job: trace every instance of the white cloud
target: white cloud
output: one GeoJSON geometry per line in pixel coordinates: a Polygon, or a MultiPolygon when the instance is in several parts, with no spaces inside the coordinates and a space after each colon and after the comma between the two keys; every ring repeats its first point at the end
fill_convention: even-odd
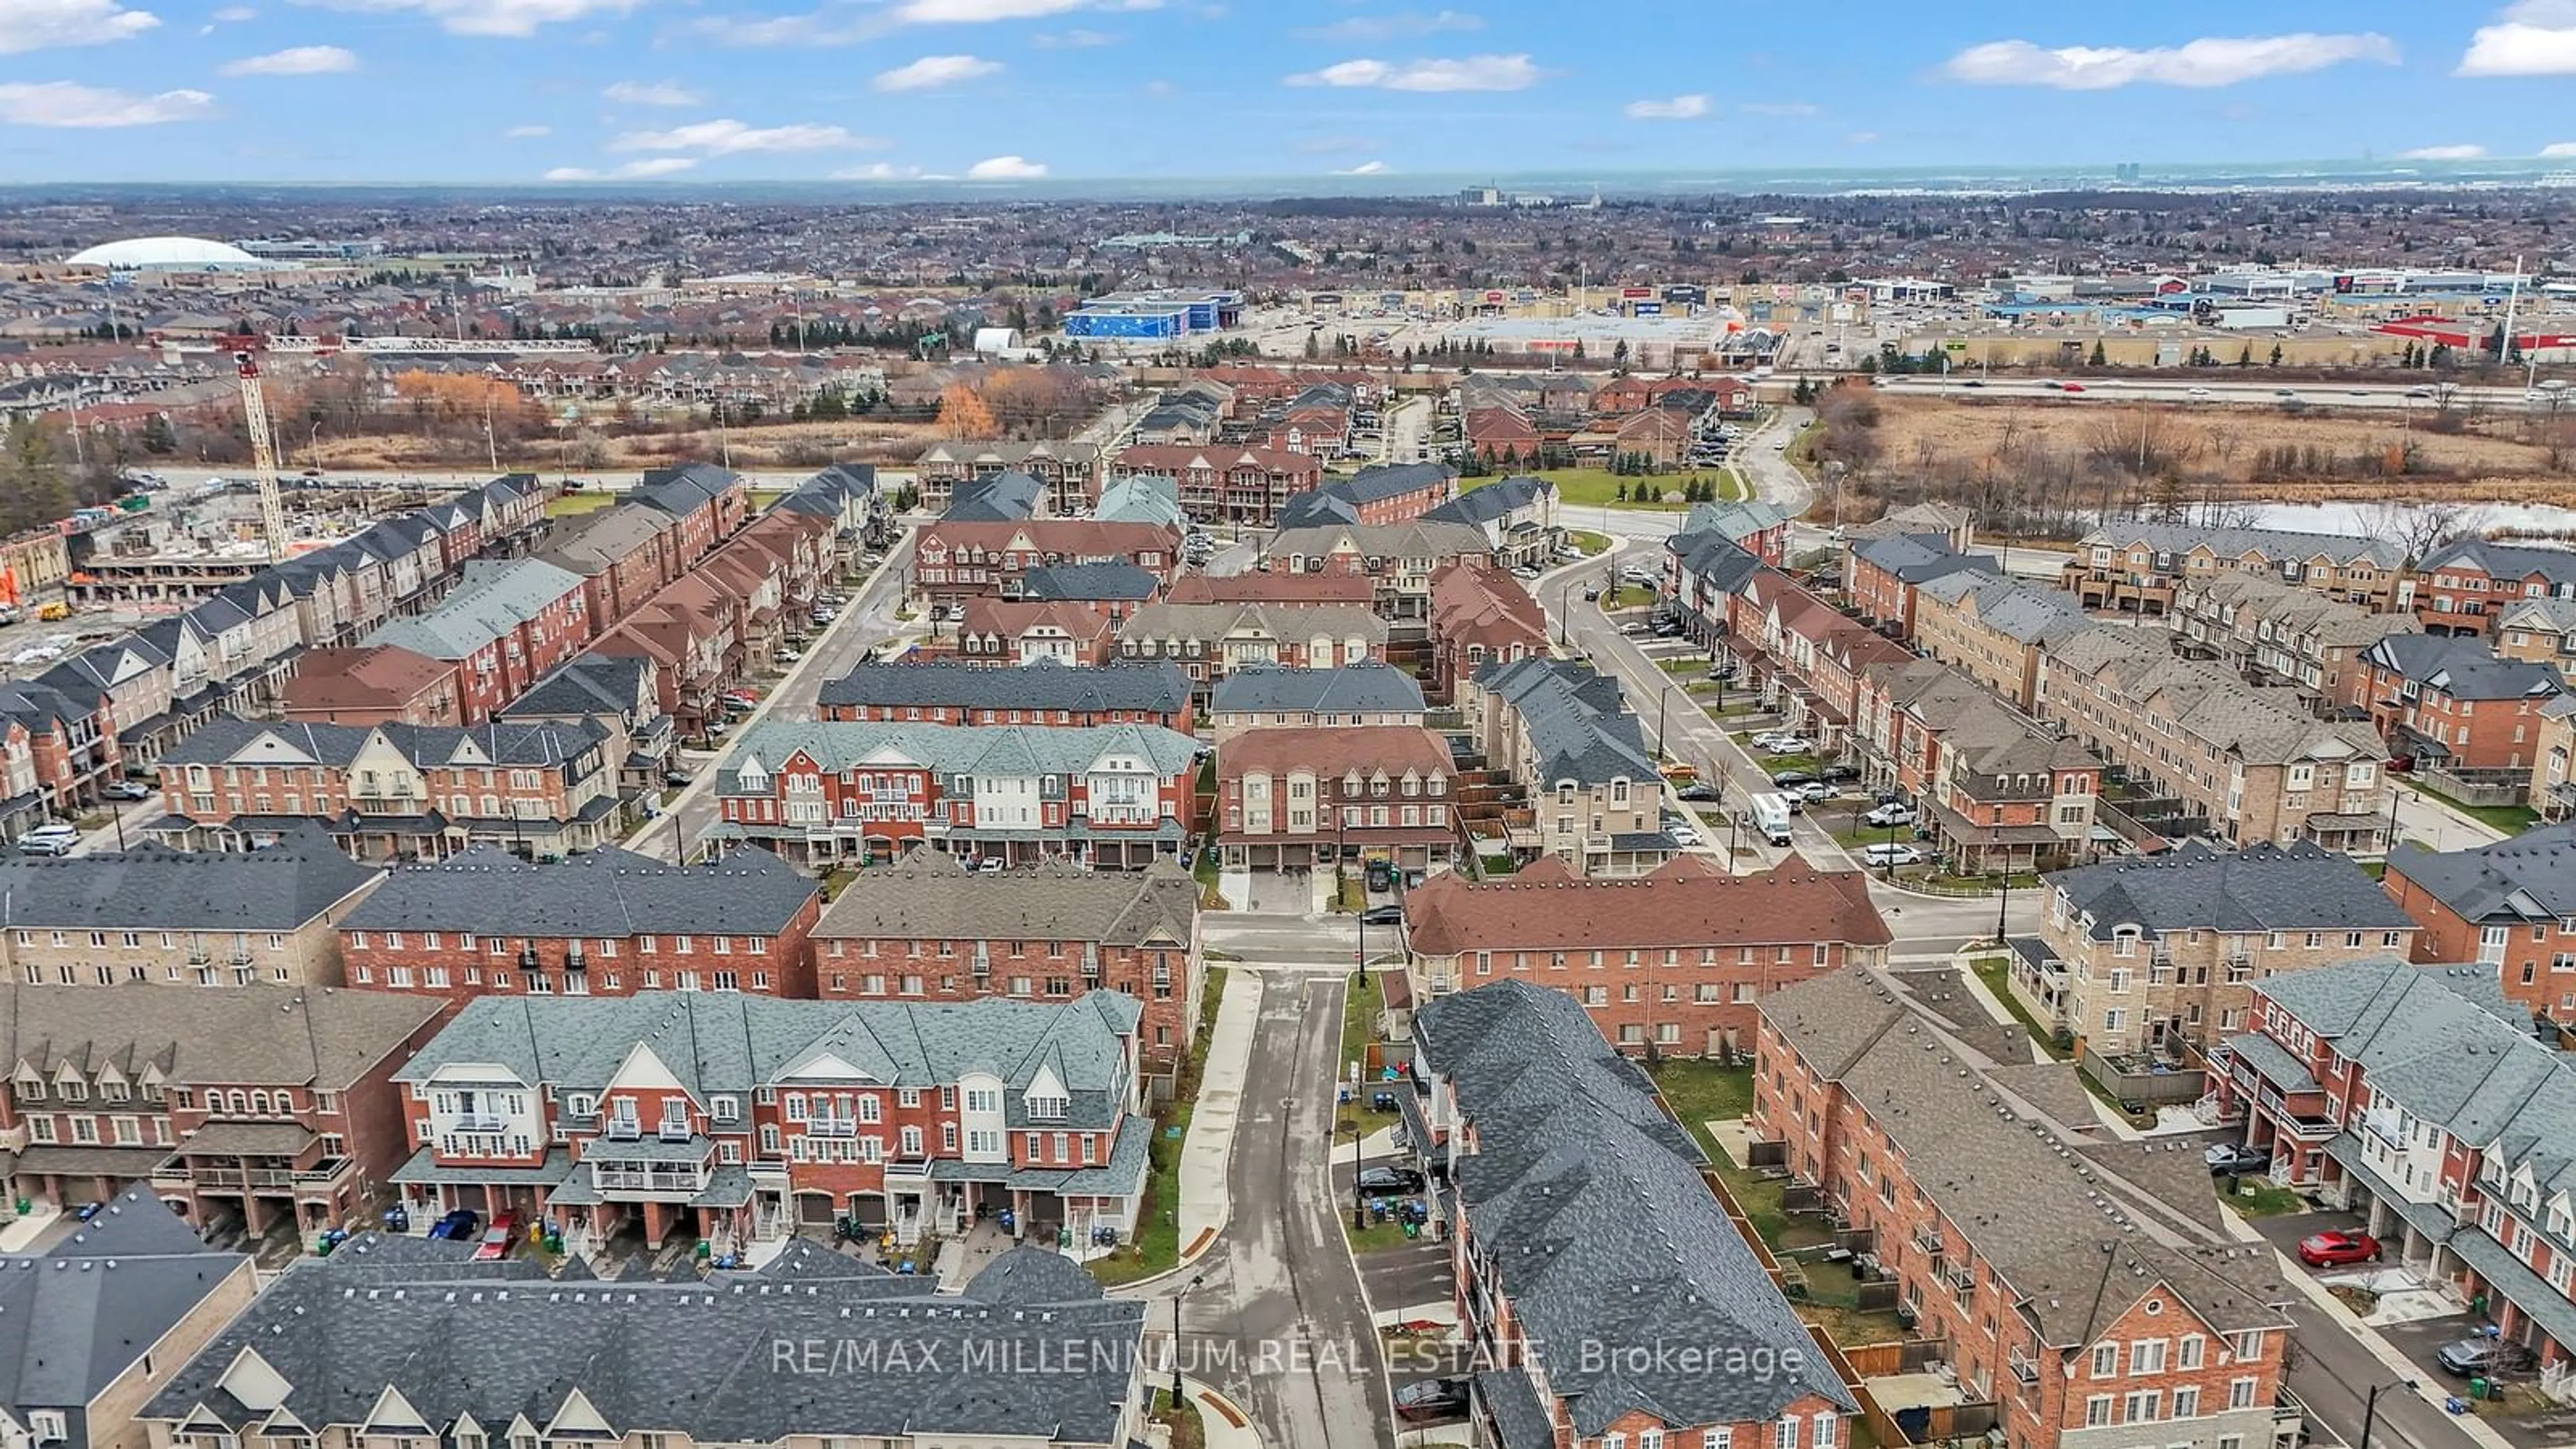
{"type": "Polygon", "coordinates": [[[1337,170],[1332,174],[1346,176],[1371,176],[1387,174],[1389,170],[1387,164],[1379,160],[1371,160],[1345,169],[1337,170]]]}
{"type": "Polygon", "coordinates": [[[900,0],[893,13],[896,19],[908,24],[983,23],[1010,20],[1040,18],[1084,10],[1141,11],[1160,9],[1160,0],[900,0]]]}
{"type": "Polygon", "coordinates": [[[2563,142],[2546,145],[2537,154],[2544,158],[2576,158],[2576,142],[2563,142]]]}
{"type": "Polygon", "coordinates": [[[1401,12],[1380,16],[1357,16],[1298,33],[1306,38],[1339,42],[1367,41],[1443,32],[1481,30],[1485,24],[1481,16],[1444,9],[1433,13],[1401,12]]]}
{"type": "Polygon", "coordinates": [[[550,169],[543,173],[541,179],[556,182],[583,181],[598,179],[598,173],[592,169],[577,167],[558,167],[550,169]]]}
{"type": "Polygon", "coordinates": [[[2397,153],[2396,159],[2407,160],[2452,161],[2481,159],[2489,153],[2484,146],[2469,144],[2452,144],[2419,147],[2397,153]]]}
{"type": "Polygon", "coordinates": [[[542,174],[542,180],[560,182],[590,181],[608,179],[650,179],[679,173],[694,168],[698,163],[695,158],[676,156],[661,156],[641,159],[623,164],[605,173],[591,168],[566,166],[551,169],[542,174]]]}
{"type": "Polygon", "coordinates": [[[1941,69],[1949,78],[1970,84],[2036,86],[2067,90],[2103,90],[2141,83],[2193,88],[2221,87],[2264,77],[2310,72],[2357,60],[2396,65],[2400,56],[2394,41],[2377,33],[2337,34],[2298,33],[2264,37],[2200,38],[2176,47],[2133,48],[2073,46],[2047,50],[2021,39],[1974,45],[1952,57],[1941,69]]]}
{"type": "Polygon", "coordinates": [[[1048,50],[1068,50],[1094,48],[1114,43],[1114,37],[1102,32],[1085,28],[1076,28],[1058,32],[1042,32],[1030,36],[1031,42],[1036,48],[1048,50]]]}
{"type": "Polygon", "coordinates": [[[895,181],[917,179],[922,175],[919,167],[883,162],[876,162],[861,166],[831,172],[832,179],[855,181],[895,181]]]}
{"type": "Polygon", "coordinates": [[[1535,84],[1541,74],[1526,53],[1428,59],[1399,63],[1364,58],[1342,62],[1317,71],[1287,76],[1287,85],[1377,89],[1417,92],[1517,91],[1535,84]]]}
{"type": "Polygon", "coordinates": [[[2499,11],[2495,22],[2476,29],[2455,73],[2464,76],[2526,76],[2576,74],[2576,0],[2519,0],[2499,11]]]}
{"type": "Polygon", "coordinates": [[[433,20],[451,34],[521,38],[531,36],[543,25],[576,21],[598,14],[624,14],[634,9],[639,0],[299,0],[333,9],[374,13],[415,12],[433,20]]]}
{"type": "Polygon", "coordinates": [[[0,124],[79,129],[121,128],[205,119],[212,114],[214,97],[203,91],[182,89],[144,95],[59,81],[55,82],[0,84],[0,124]]]}
{"type": "Polygon", "coordinates": [[[1746,114],[1773,117],[1790,118],[1811,117],[1821,113],[1821,108],[1815,104],[1800,102],[1747,102],[1738,104],[1737,110],[1746,114]]]}
{"type": "Polygon", "coordinates": [[[622,81],[608,85],[601,93],[606,99],[620,104],[655,107],[684,108],[704,105],[707,98],[702,92],[673,83],[654,83],[622,81]]]}
{"type": "Polygon", "coordinates": [[[1044,179],[1048,174],[1048,167],[1041,163],[1032,162],[1018,155],[1002,155],[978,161],[967,170],[966,177],[971,180],[1025,180],[1044,179]]]}
{"type": "Polygon", "coordinates": [[[0,0],[0,54],[16,54],[51,48],[92,45],[130,39],[161,24],[157,16],[145,11],[125,9],[115,0],[0,0]]]}
{"type": "Polygon", "coordinates": [[[873,87],[882,92],[904,92],[934,89],[991,75],[1005,69],[1001,63],[967,54],[926,56],[907,64],[876,74],[873,87]]]}
{"type": "Polygon", "coordinates": [[[738,120],[727,118],[681,126],[664,131],[631,132],[613,139],[607,148],[612,151],[697,152],[712,156],[758,153],[785,153],[868,147],[883,144],[833,125],[797,124],[758,129],[738,120]]]}
{"type": "Polygon", "coordinates": [[[530,124],[514,126],[504,132],[505,139],[529,139],[546,137],[552,134],[551,126],[530,124]]]}
{"type": "Polygon", "coordinates": [[[1169,79],[1155,78],[1144,82],[1140,88],[1147,95],[1158,97],[1167,97],[1177,93],[1179,87],[1169,79]]]}
{"type": "Polygon", "coordinates": [[[219,66],[219,73],[228,76],[303,76],[347,72],[358,68],[358,59],[352,52],[337,46],[315,45],[290,48],[264,55],[243,58],[219,66]]]}
{"type": "Polygon", "coordinates": [[[1688,94],[1665,100],[1642,100],[1629,103],[1624,108],[1624,113],[1629,119],[1648,120],[1689,120],[1706,116],[1710,108],[1709,98],[1702,94],[1688,94]]]}
{"type": "Polygon", "coordinates": [[[1844,139],[1846,145],[1860,146],[1874,144],[1881,139],[1880,133],[1866,130],[1859,130],[1847,134],[1844,139]]]}

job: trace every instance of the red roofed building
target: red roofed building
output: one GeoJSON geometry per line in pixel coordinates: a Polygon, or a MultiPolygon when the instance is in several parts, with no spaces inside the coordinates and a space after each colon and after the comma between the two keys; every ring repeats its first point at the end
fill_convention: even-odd
{"type": "Polygon", "coordinates": [[[964,601],[965,617],[958,629],[957,652],[965,658],[987,662],[1026,664],[1045,660],[1068,664],[1106,664],[1116,651],[1116,624],[1107,613],[1077,602],[1057,601],[1035,603],[979,597],[964,601]]]}
{"type": "Polygon", "coordinates": [[[1375,601],[1375,582],[1363,574],[1319,573],[1254,570],[1223,577],[1188,572],[1174,581],[1164,601],[1176,605],[1223,604],[1263,604],[1314,607],[1341,605],[1369,608],[1375,601]]]}
{"type": "Polygon", "coordinates": [[[1106,476],[1112,481],[1145,474],[1176,479],[1182,511],[1200,522],[1270,527],[1291,497],[1319,486],[1322,474],[1320,457],[1276,450],[1177,446],[1131,446],[1110,462],[1106,476]]]}
{"type": "Polygon", "coordinates": [[[1217,839],[1229,868],[1327,866],[1345,858],[1385,859],[1402,868],[1424,868],[1445,857],[1458,840],[1451,753],[1440,737],[1419,726],[1368,726],[1333,729],[1253,729],[1234,736],[1218,752],[1219,827],[1217,839]]]}
{"type": "Polygon", "coordinates": [[[1514,462],[1532,458],[1541,440],[1538,430],[1522,413],[1509,407],[1495,406],[1469,410],[1463,419],[1463,436],[1475,452],[1491,461],[1500,461],[1509,456],[1514,462]]]}
{"type": "Polygon", "coordinates": [[[1872,903],[1862,873],[1820,871],[1799,863],[1752,875],[1727,875],[1704,857],[1682,854],[1642,877],[1580,877],[1564,860],[1545,856],[1513,875],[1478,883],[1456,873],[1441,874],[1406,893],[1408,972],[1417,1001],[1510,979],[1565,992],[1584,1003],[1606,1038],[1623,1051],[1695,1056],[1750,1052],[1757,1034],[1759,1002],[1770,992],[1847,965],[1882,964],[1892,934],[1872,903]]]}
{"type": "Polygon", "coordinates": [[[1430,596],[1431,672],[1425,693],[1439,703],[1453,700],[1458,683],[1489,662],[1509,662],[1548,653],[1548,627],[1539,601],[1514,577],[1490,563],[1460,558],[1441,565],[1432,575],[1430,596]]]}
{"type": "Polygon", "coordinates": [[[940,521],[920,530],[909,580],[914,594],[944,603],[979,596],[1015,597],[1028,570],[1060,564],[1128,563],[1167,585],[1178,565],[1179,540],[1172,530],[1156,524],[1055,518],[1008,521],[940,521]]]}
{"type": "Polygon", "coordinates": [[[463,725],[455,663],[432,659],[398,646],[338,647],[313,650],[302,658],[298,672],[285,682],[283,716],[290,721],[354,724],[397,722],[424,725],[463,725]]]}

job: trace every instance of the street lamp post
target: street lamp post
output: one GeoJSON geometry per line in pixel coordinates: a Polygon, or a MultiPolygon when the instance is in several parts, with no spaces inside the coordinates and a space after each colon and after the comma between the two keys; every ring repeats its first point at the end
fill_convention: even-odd
{"type": "Polygon", "coordinates": [[[2374,1385],[2368,1391],[2365,1404],[2365,1415],[2357,1449],[2369,1449],[2375,1422],[2376,1403],[2381,1394],[2389,1390],[2402,1387],[2410,1392],[2416,1391],[2417,1387],[2415,1380],[2405,1379],[2374,1385]]]}
{"type": "Polygon", "coordinates": [[[1175,1291],[1173,1298],[1173,1311],[1171,1401],[1176,1412],[1183,1402],[1181,1305],[1186,1294],[1203,1282],[1204,1274],[1197,1274],[1175,1291]]]}
{"type": "Polygon", "coordinates": [[[2000,888],[1996,935],[1998,946],[2007,941],[2007,920],[2010,886],[2009,860],[2006,861],[2006,868],[1999,876],[2000,888]]]}
{"type": "Polygon", "coordinates": [[[1363,1122],[1355,1119],[1351,1125],[1354,1147],[1353,1162],[1354,1196],[1352,1214],[1352,1225],[1355,1230],[1364,1230],[1367,1226],[1366,1196],[1361,1177],[1361,1145],[1364,1140],[1366,1130],[1363,1122]]]}

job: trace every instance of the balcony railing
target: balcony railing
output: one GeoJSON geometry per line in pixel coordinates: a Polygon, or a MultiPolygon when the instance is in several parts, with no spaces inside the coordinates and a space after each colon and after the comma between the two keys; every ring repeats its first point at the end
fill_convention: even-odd
{"type": "Polygon", "coordinates": [[[460,1133],[494,1133],[508,1130],[508,1118],[500,1114],[482,1113],[459,1113],[450,1120],[450,1130],[460,1133]]]}
{"type": "Polygon", "coordinates": [[[2038,1364],[2016,1349],[2009,1356],[2009,1370],[2018,1381],[2027,1386],[2038,1383],[2039,1371],[2038,1364]]]}
{"type": "Polygon", "coordinates": [[[595,1166],[593,1170],[593,1184],[603,1192],[682,1193],[694,1195],[705,1188],[704,1174],[690,1169],[638,1169],[595,1166]]]}
{"type": "Polygon", "coordinates": [[[808,1137],[851,1138],[856,1136],[857,1119],[838,1117],[812,1117],[805,1124],[805,1132],[808,1137]]]}
{"type": "Polygon", "coordinates": [[[886,1160],[883,1166],[884,1176],[890,1180],[897,1179],[926,1180],[931,1176],[932,1165],[930,1160],[924,1157],[899,1157],[886,1160]]]}

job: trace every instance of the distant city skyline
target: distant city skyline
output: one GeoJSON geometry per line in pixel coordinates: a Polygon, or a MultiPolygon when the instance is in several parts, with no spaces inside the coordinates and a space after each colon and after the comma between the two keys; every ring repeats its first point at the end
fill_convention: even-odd
{"type": "Polygon", "coordinates": [[[1003,188],[1090,178],[1311,177],[1315,189],[1405,190],[1404,178],[1987,166],[2218,165],[2324,157],[2455,166],[2508,157],[2576,163],[2576,0],[2429,7],[2374,0],[2227,5],[2198,0],[2077,7],[2009,0],[1944,10],[1872,0],[1832,12],[1627,0],[1568,13],[1542,0],[1320,0],[809,0],[298,0],[179,7],[149,0],[0,0],[0,182],[449,182],[498,183],[845,181],[853,190],[954,179],[1003,188]]]}

